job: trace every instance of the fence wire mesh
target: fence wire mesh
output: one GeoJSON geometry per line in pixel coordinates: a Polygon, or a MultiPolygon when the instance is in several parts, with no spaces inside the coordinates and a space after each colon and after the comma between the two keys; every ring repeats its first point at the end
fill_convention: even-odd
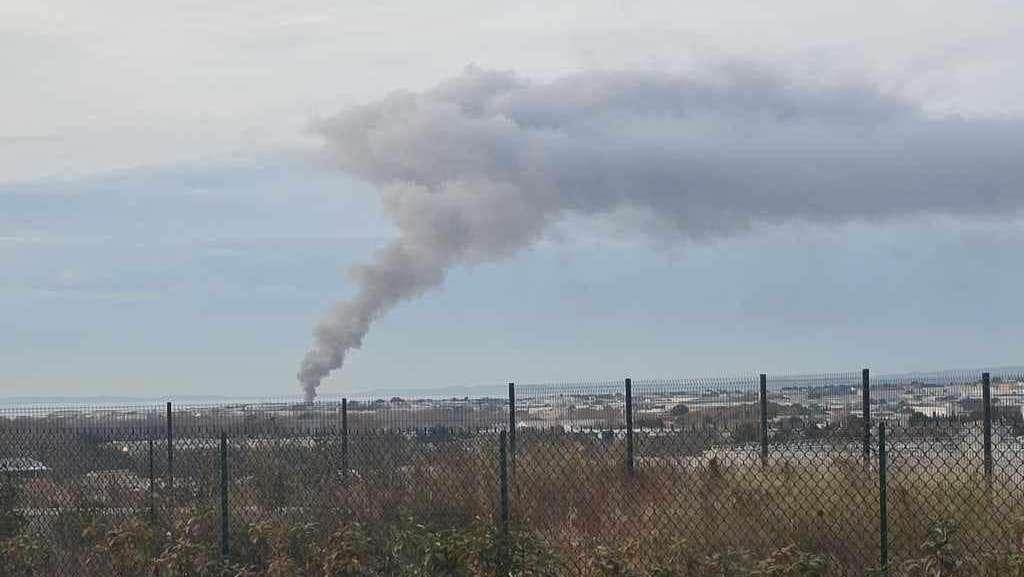
{"type": "Polygon", "coordinates": [[[952,371],[906,375],[836,374],[518,386],[508,399],[350,399],[305,405],[295,402],[117,407],[12,407],[0,412],[0,575],[224,575],[268,575],[287,558],[301,575],[515,575],[515,564],[546,563],[547,570],[524,574],[609,577],[717,574],[756,575],[866,575],[884,569],[891,575],[920,575],[941,566],[945,575],[1004,575],[1019,571],[1024,557],[1024,370],[952,371]],[[881,445],[877,427],[887,425],[886,443],[881,445]]]}

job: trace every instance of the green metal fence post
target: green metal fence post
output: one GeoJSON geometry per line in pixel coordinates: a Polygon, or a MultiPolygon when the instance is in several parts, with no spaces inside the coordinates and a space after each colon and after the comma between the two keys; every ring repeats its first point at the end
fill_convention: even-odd
{"type": "Polygon", "coordinates": [[[347,483],[349,475],[349,434],[347,414],[347,398],[342,398],[342,445],[341,449],[342,455],[342,475],[343,481],[347,483]]]}
{"type": "Polygon", "coordinates": [[[174,468],[173,464],[174,456],[174,444],[172,402],[166,402],[166,422],[165,426],[166,432],[167,472],[166,473],[167,485],[165,492],[168,496],[167,503],[169,507],[173,508],[175,501],[173,497],[174,493],[174,468]]]}
{"type": "Polygon", "coordinates": [[[871,442],[871,420],[870,397],[870,374],[869,369],[865,368],[862,371],[862,405],[863,427],[863,458],[865,467],[869,466],[870,462],[871,442]]]}
{"type": "Polygon", "coordinates": [[[509,447],[510,477],[513,484],[515,483],[516,465],[516,444],[517,426],[516,405],[515,386],[514,382],[508,382],[508,389],[509,417],[509,447]]]}
{"type": "Polygon", "coordinates": [[[228,515],[227,494],[227,434],[222,430],[220,433],[220,555],[226,560],[230,551],[228,545],[227,520],[228,515]]]}
{"type": "Polygon", "coordinates": [[[499,455],[500,509],[500,528],[503,534],[507,534],[510,515],[510,510],[508,486],[507,432],[501,431],[499,437],[499,455]]]}
{"type": "Polygon", "coordinates": [[[152,436],[148,440],[148,491],[149,519],[151,524],[154,524],[156,520],[155,501],[155,478],[154,455],[154,442],[152,436]]]}
{"type": "Polygon", "coordinates": [[[226,433],[222,430],[220,441],[220,498],[221,520],[220,534],[221,546],[221,553],[224,559],[229,558],[229,511],[228,488],[227,438],[226,433]]]}
{"type": "Polygon", "coordinates": [[[886,430],[885,421],[879,423],[878,444],[879,460],[880,536],[880,561],[882,574],[887,576],[888,568],[888,527],[887,504],[887,459],[886,430]]]}
{"type": "Polygon", "coordinates": [[[762,467],[767,466],[768,452],[768,412],[767,397],[766,374],[760,374],[760,389],[759,393],[760,405],[760,415],[761,459],[762,467]]]}
{"type": "Polygon", "coordinates": [[[506,431],[501,431],[499,435],[499,529],[501,574],[508,574],[509,563],[510,559],[509,538],[510,509],[508,483],[507,436],[506,431]]]}
{"type": "Polygon", "coordinates": [[[993,472],[992,439],[992,426],[990,373],[986,372],[982,373],[983,413],[983,440],[984,472],[987,488],[991,487],[993,472]]]}
{"type": "Polygon", "coordinates": [[[625,378],[625,406],[626,432],[627,472],[632,475],[635,471],[634,452],[633,421],[632,384],[630,378],[625,378]]]}

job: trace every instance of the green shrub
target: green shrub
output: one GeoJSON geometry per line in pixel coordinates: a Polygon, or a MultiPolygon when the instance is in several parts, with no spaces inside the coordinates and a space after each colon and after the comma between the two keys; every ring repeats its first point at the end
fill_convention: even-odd
{"type": "Polygon", "coordinates": [[[767,577],[824,577],[831,566],[827,557],[799,550],[794,545],[774,551],[768,558],[758,562],[752,575],[767,577]]]}
{"type": "Polygon", "coordinates": [[[170,540],[153,562],[154,568],[153,575],[159,577],[211,577],[228,573],[229,569],[223,563],[217,547],[218,539],[215,527],[215,512],[207,510],[196,512],[176,524],[172,531],[170,540]]]}
{"type": "Polygon", "coordinates": [[[951,577],[955,575],[960,575],[964,562],[957,538],[958,526],[952,521],[941,521],[932,525],[929,530],[927,539],[920,549],[925,554],[919,558],[906,561],[900,568],[901,574],[907,577],[951,577]]]}
{"type": "Polygon", "coordinates": [[[728,550],[710,555],[700,556],[686,540],[679,540],[672,544],[647,571],[638,568],[646,561],[638,552],[635,544],[617,548],[601,546],[594,549],[591,559],[592,572],[599,577],[824,577],[831,565],[826,557],[802,551],[794,546],[778,549],[763,559],[757,559],[744,550],[728,550]]]}
{"type": "Polygon", "coordinates": [[[93,543],[92,552],[85,558],[85,565],[95,573],[109,575],[113,577],[131,577],[151,573],[154,560],[159,551],[156,535],[150,526],[137,520],[129,520],[106,529],[95,524],[82,531],[85,541],[93,543]]]}
{"type": "Polygon", "coordinates": [[[50,564],[51,552],[47,550],[42,541],[31,536],[23,534],[0,540],[0,577],[32,577],[46,575],[50,564]]]}
{"type": "Polygon", "coordinates": [[[373,552],[371,542],[361,525],[354,523],[345,525],[330,535],[322,550],[321,566],[323,574],[330,577],[361,577],[373,575],[373,552]]]}
{"type": "Polygon", "coordinates": [[[16,510],[18,495],[18,489],[14,482],[6,475],[2,482],[0,482],[0,539],[13,537],[19,534],[25,526],[26,522],[25,518],[20,514],[16,510]]]}
{"type": "Polygon", "coordinates": [[[593,550],[590,562],[592,571],[598,577],[634,577],[639,575],[632,563],[630,552],[625,548],[619,548],[600,545],[593,550]]]}
{"type": "Polygon", "coordinates": [[[650,573],[651,577],[694,577],[700,574],[701,568],[701,561],[687,540],[678,540],[669,547],[664,557],[657,562],[650,573]]]}

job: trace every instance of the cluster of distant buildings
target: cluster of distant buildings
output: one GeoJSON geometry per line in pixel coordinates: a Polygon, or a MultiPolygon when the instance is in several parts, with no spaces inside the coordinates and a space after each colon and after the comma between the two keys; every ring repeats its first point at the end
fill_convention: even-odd
{"type": "MultiPolygon", "coordinates": [[[[916,415],[932,418],[955,417],[969,415],[980,409],[982,398],[982,384],[937,385],[911,382],[907,384],[876,386],[870,390],[870,407],[873,418],[901,418],[916,415]]],[[[517,410],[521,416],[519,425],[529,427],[599,428],[604,427],[618,428],[624,425],[625,398],[623,394],[609,395],[566,394],[517,400],[517,410]]],[[[794,386],[774,387],[768,394],[768,401],[788,416],[798,415],[811,420],[842,425],[852,417],[863,418],[863,389],[859,386],[794,386]]],[[[683,404],[689,413],[711,415],[717,410],[748,406],[756,415],[758,396],[748,390],[707,390],[696,392],[646,394],[632,399],[634,419],[676,421],[672,409],[683,404]]],[[[992,382],[991,398],[993,407],[1018,407],[1024,413],[1024,381],[1014,379],[992,382]]]]}
{"type": "MultiPolygon", "coordinates": [[[[403,399],[397,398],[349,403],[349,418],[377,419],[383,424],[392,418],[396,424],[410,423],[422,427],[466,424],[494,428],[508,426],[506,399],[403,399]]],[[[611,431],[624,428],[625,396],[621,393],[595,393],[578,392],[522,396],[516,403],[517,428],[587,429],[611,431]]],[[[916,415],[931,418],[955,417],[976,413],[980,406],[982,395],[981,383],[943,386],[925,383],[909,382],[897,385],[874,385],[871,390],[871,411],[874,418],[900,418],[916,415]]],[[[633,398],[634,420],[646,423],[664,422],[667,426],[680,421],[680,416],[706,416],[718,414],[724,418],[738,414],[757,414],[759,400],[755,391],[734,389],[710,390],[645,392],[633,398]]],[[[819,426],[842,425],[850,419],[862,417],[862,391],[859,385],[821,386],[795,384],[791,386],[774,386],[767,394],[777,420],[798,417],[819,426]]],[[[23,451],[12,455],[13,448],[5,445],[0,430],[0,478],[27,480],[47,478],[51,475],[51,465],[23,451]]],[[[148,482],[127,470],[91,471],[83,485],[94,487],[114,486],[140,491],[148,488],[148,482]]],[[[993,405],[1002,408],[1013,407],[1024,412],[1024,380],[1003,379],[992,382],[991,391],[993,405]]],[[[291,404],[258,407],[263,415],[271,414],[280,419],[299,419],[311,409],[291,404]]],[[[210,407],[210,414],[226,414],[242,417],[253,409],[237,405],[223,408],[210,407]]],[[[324,405],[324,418],[336,419],[337,407],[324,405]]],[[[104,412],[99,410],[92,417],[103,420],[104,412]]],[[[197,409],[193,417],[204,417],[203,411],[197,409]]],[[[117,418],[131,418],[120,412],[117,418]]],[[[75,418],[83,418],[80,410],[75,418]]]]}

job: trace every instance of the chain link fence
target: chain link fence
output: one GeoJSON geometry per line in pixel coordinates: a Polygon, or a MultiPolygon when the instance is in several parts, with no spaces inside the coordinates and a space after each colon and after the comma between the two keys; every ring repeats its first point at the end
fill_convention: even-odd
{"type": "Polygon", "coordinates": [[[336,402],[102,407],[10,407],[0,410],[0,559],[11,564],[18,539],[30,538],[35,556],[19,575],[109,575],[112,567],[97,565],[96,556],[125,523],[139,523],[170,540],[198,517],[208,521],[206,538],[222,559],[259,557],[256,535],[271,528],[299,528],[303,540],[316,543],[355,523],[374,536],[402,526],[445,531],[474,526],[493,527],[500,535],[526,530],[552,554],[562,575],[684,575],[679,563],[743,563],[806,552],[822,570],[798,575],[934,574],[912,572],[946,563],[967,574],[1008,574],[1024,560],[1024,370],[991,370],[884,376],[863,372],[809,376],[692,380],[655,380],[553,385],[509,385],[507,398],[455,399],[344,399],[336,402]]]}

